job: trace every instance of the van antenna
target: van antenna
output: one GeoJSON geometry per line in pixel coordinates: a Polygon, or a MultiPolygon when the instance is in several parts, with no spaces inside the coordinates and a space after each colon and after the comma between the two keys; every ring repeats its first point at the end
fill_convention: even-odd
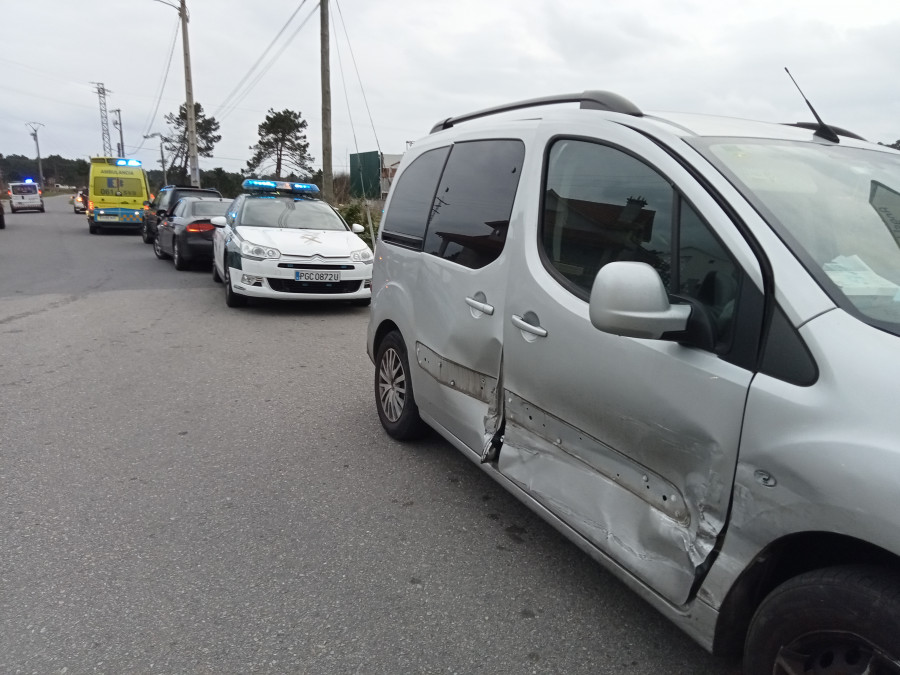
{"type": "Polygon", "coordinates": [[[816,111],[813,106],[803,93],[801,89],[786,66],[785,70],[796,87],[814,116],[819,126],[815,131],[814,135],[836,143],[840,142],[838,134],[829,126],[825,123],[816,111]]]}

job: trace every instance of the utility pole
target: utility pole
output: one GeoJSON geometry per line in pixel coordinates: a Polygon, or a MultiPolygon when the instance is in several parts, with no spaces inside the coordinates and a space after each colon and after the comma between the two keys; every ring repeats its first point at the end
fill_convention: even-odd
{"type": "Polygon", "coordinates": [[[320,0],[320,17],[321,69],[322,111],[322,139],[323,195],[324,200],[331,203],[334,197],[333,188],[332,155],[331,101],[329,47],[329,17],[328,0],[320,0]]]}
{"type": "Polygon", "coordinates": [[[160,149],[161,165],[163,176],[163,186],[168,185],[167,175],[166,170],[166,165],[163,147],[165,139],[160,132],[155,132],[144,136],[145,139],[156,137],[160,138],[160,149]]]}
{"type": "Polygon", "coordinates": [[[191,186],[200,187],[200,180],[194,100],[193,95],[188,30],[188,15],[186,5],[186,0],[180,0],[180,11],[183,42],[186,98],[186,130],[190,168],[190,174],[191,186]]]}
{"type": "Polygon", "coordinates": [[[108,157],[112,156],[111,142],[110,137],[108,121],[108,117],[106,99],[106,94],[109,93],[105,88],[103,83],[93,82],[96,86],[96,90],[99,98],[101,121],[101,127],[104,156],[108,157]]]}
{"type": "Polygon", "coordinates": [[[121,109],[115,109],[110,111],[117,114],[118,121],[113,123],[114,127],[118,128],[119,133],[119,137],[118,150],[117,157],[124,157],[124,145],[122,125],[121,116],[121,109]]]}
{"type": "Polygon", "coordinates": [[[29,122],[25,124],[32,129],[32,133],[30,134],[34,139],[36,147],[39,181],[43,190],[44,186],[44,177],[42,169],[41,158],[38,137],[38,128],[44,126],[42,123],[33,122],[29,122]]]}

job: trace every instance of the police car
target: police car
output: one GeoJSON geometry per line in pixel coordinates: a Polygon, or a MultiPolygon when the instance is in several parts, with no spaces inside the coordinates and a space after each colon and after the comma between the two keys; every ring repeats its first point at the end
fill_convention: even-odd
{"type": "Polygon", "coordinates": [[[318,197],[319,189],[313,184],[266,180],[248,179],[241,185],[246,192],[234,199],[224,217],[213,217],[213,279],[224,284],[226,304],[230,307],[243,306],[249,297],[285,300],[348,300],[363,306],[370,304],[373,255],[371,249],[358,235],[364,231],[360,224],[349,226],[333,208],[318,197]]]}

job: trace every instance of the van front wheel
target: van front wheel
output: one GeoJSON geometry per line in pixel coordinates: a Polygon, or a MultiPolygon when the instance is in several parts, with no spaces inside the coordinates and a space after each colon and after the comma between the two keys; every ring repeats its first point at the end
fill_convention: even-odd
{"type": "Polygon", "coordinates": [[[900,630],[900,576],[881,567],[860,565],[828,568],[801,574],[778,587],[763,601],[752,620],[745,645],[744,670],[745,675],[799,675],[805,673],[845,675],[882,673],[888,675],[900,675],[900,646],[897,641],[900,630]]]}
{"type": "Polygon", "coordinates": [[[397,331],[392,331],[385,336],[379,345],[376,359],[375,390],[376,406],[381,423],[389,435],[398,440],[411,440],[421,437],[427,428],[420,417],[414,396],[406,347],[401,334],[397,331]]]}

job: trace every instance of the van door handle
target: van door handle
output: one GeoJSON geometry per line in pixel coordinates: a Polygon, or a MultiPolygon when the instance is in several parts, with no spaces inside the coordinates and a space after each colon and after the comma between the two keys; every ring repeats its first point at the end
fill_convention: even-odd
{"type": "Polygon", "coordinates": [[[494,307],[493,306],[483,302],[481,302],[471,297],[466,297],[465,301],[470,307],[487,315],[493,315],[494,311],[494,307]]]}
{"type": "Polygon", "coordinates": [[[546,337],[548,333],[546,329],[540,327],[528,322],[521,316],[513,314],[511,317],[512,324],[521,330],[539,337],[546,337]]]}

